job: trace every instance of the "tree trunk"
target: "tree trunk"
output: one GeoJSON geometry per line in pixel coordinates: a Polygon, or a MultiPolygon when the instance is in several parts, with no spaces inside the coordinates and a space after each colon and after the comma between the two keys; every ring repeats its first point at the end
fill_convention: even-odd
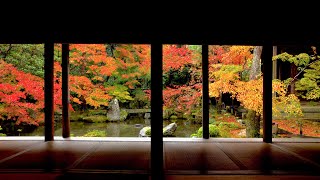
{"type": "Polygon", "coordinates": [[[222,93],[221,91],[219,97],[216,98],[216,103],[217,113],[220,114],[221,114],[222,110],[222,93]]]}
{"type": "Polygon", "coordinates": [[[251,67],[250,72],[250,77],[249,75],[250,80],[253,80],[259,78],[257,77],[261,75],[261,58],[262,50],[262,46],[256,46],[254,49],[253,54],[253,58],[251,67]]]}
{"type": "Polygon", "coordinates": [[[290,69],[290,77],[294,79],[293,80],[290,84],[289,87],[290,85],[289,92],[291,94],[296,94],[295,90],[295,86],[296,80],[297,77],[295,77],[298,73],[298,69],[296,65],[292,63],[291,62],[290,69]]]}
{"type": "Polygon", "coordinates": [[[246,137],[249,138],[260,137],[260,117],[259,115],[257,116],[255,111],[251,110],[248,110],[247,116],[246,127],[246,137]]]}
{"type": "MultiPolygon", "coordinates": [[[[260,115],[257,115],[255,111],[251,110],[248,110],[246,124],[246,137],[249,138],[260,137],[260,115]]],[[[250,77],[249,75],[250,80],[258,79],[261,74],[261,62],[262,46],[256,46],[254,49],[253,53],[253,57],[252,64],[250,71],[250,77]]]]}
{"type": "Polygon", "coordinates": [[[82,100],[81,107],[81,111],[83,112],[87,111],[87,104],[85,99],[83,95],[82,94],[79,98],[81,102],[82,100]]]}

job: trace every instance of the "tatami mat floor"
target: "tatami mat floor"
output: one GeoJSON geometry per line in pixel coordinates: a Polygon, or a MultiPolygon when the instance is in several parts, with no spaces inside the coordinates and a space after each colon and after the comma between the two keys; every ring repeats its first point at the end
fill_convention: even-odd
{"type": "MultiPolygon", "coordinates": [[[[320,179],[320,142],[314,140],[302,142],[276,141],[272,143],[264,143],[259,140],[253,141],[208,140],[188,141],[170,139],[172,140],[164,141],[164,171],[167,179],[198,179],[223,178],[225,179],[238,177],[237,179],[247,177],[255,179],[274,178],[278,177],[292,179],[298,178],[309,179],[320,179]]],[[[0,179],[18,179],[22,177],[29,179],[69,179],[73,178],[82,179],[102,179],[114,177],[126,179],[130,174],[130,177],[141,180],[150,178],[150,141],[146,141],[130,140],[126,141],[74,140],[58,140],[45,142],[42,140],[29,140],[0,140],[0,179]]]]}

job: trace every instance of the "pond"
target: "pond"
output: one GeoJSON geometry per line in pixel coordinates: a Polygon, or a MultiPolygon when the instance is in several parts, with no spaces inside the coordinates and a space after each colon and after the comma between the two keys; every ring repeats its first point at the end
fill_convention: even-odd
{"type": "MultiPolygon", "coordinates": [[[[88,132],[94,130],[105,131],[107,135],[106,137],[138,137],[141,129],[146,126],[150,126],[150,119],[145,119],[142,117],[133,117],[121,122],[97,123],[73,122],[70,123],[71,136],[75,137],[84,136],[88,132]]],[[[190,135],[196,132],[201,126],[201,124],[195,124],[188,120],[184,119],[176,119],[174,120],[164,120],[164,126],[165,126],[173,122],[177,122],[177,128],[174,135],[176,137],[190,137],[190,135]]],[[[44,136],[44,127],[40,126],[30,133],[20,133],[21,136],[44,136]]],[[[55,123],[55,136],[62,136],[62,130],[61,123],[55,123]]]]}

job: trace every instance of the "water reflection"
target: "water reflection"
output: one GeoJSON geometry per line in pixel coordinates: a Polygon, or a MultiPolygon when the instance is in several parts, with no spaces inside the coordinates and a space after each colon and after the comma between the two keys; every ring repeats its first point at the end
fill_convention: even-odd
{"type": "MultiPolygon", "coordinates": [[[[107,137],[138,137],[140,131],[143,127],[150,126],[151,122],[151,119],[146,119],[142,117],[134,117],[122,122],[98,123],[73,122],[70,123],[71,129],[71,135],[75,137],[84,136],[88,132],[93,130],[106,131],[107,137]]],[[[194,124],[188,120],[182,119],[177,119],[173,120],[165,120],[163,123],[163,127],[173,122],[177,123],[178,126],[175,132],[175,137],[190,137],[190,135],[196,132],[201,126],[201,124],[194,124]]],[[[44,136],[44,127],[39,127],[31,133],[21,134],[24,136],[44,136]]],[[[62,130],[61,124],[56,123],[55,132],[55,136],[61,136],[62,130]]]]}

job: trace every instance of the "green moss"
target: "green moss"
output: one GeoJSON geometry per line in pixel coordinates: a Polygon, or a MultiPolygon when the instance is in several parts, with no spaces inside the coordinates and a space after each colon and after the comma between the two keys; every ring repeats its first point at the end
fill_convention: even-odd
{"type": "Polygon", "coordinates": [[[106,137],[107,134],[106,131],[98,130],[91,130],[87,132],[84,136],[85,137],[106,137]]]}
{"type": "Polygon", "coordinates": [[[179,118],[175,115],[172,115],[171,114],[170,119],[176,119],[179,118]]]}
{"type": "Polygon", "coordinates": [[[151,127],[145,127],[146,130],[145,133],[147,136],[151,136],[151,127]]]}
{"type": "Polygon", "coordinates": [[[209,124],[211,124],[215,122],[215,119],[213,118],[209,118],[209,124]]]}
{"type": "MultiPolygon", "coordinates": [[[[209,124],[209,136],[212,137],[221,137],[220,130],[218,126],[217,125],[209,124]]],[[[201,127],[200,127],[197,132],[197,137],[202,137],[203,132],[203,128],[201,127]]]]}
{"type": "Polygon", "coordinates": [[[122,121],[126,120],[127,116],[128,116],[128,112],[125,110],[120,110],[120,121],[122,121]]]}
{"type": "Polygon", "coordinates": [[[103,109],[95,109],[93,110],[89,110],[88,113],[89,116],[98,115],[106,115],[107,113],[107,111],[103,109]]]}
{"type": "Polygon", "coordinates": [[[163,112],[163,119],[169,119],[170,117],[174,112],[174,110],[170,108],[166,109],[164,109],[163,112]]]}
{"type": "Polygon", "coordinates": [[[195,132],[194,134],[191,134],[190,137],[193,138],[198,138],[198,136],[195,132]]]}
{"type": "Polygon", "coordinates": [[[84,117],[81,119],[85,122],[94,123],[102,123],[108,121],[108,120],[107,116],[103,115],[93,115],[95,116],[90,116],[84,117]]]}
{"type": "Polygon", "coordinates": [[[87,114],[89,113],[84,113],[77,111],[75,112],[70,113],[70,121],[83,121],[83,118],[89,115],[87,114]]]}
{"type": "Polygon", "coordinates": [[[209,133],[210,137],[220,137],[221,135],[220,136],[220,131],[219,127],[215,125],[209,124],[209,133]]]}
{"type": "Polygon", "coordinates": [[[240,128],[239,125],[233,122],[221,122],[219,125],[220,128],[224,126],[230,129],[239,129],[240,128]]]}
{"type": "Polygon", "coordinates": [[[318,104],[318,102],[314,101],[309,101],[308,100],[307,105],[312,106],[317,106],[318,104]]]}

